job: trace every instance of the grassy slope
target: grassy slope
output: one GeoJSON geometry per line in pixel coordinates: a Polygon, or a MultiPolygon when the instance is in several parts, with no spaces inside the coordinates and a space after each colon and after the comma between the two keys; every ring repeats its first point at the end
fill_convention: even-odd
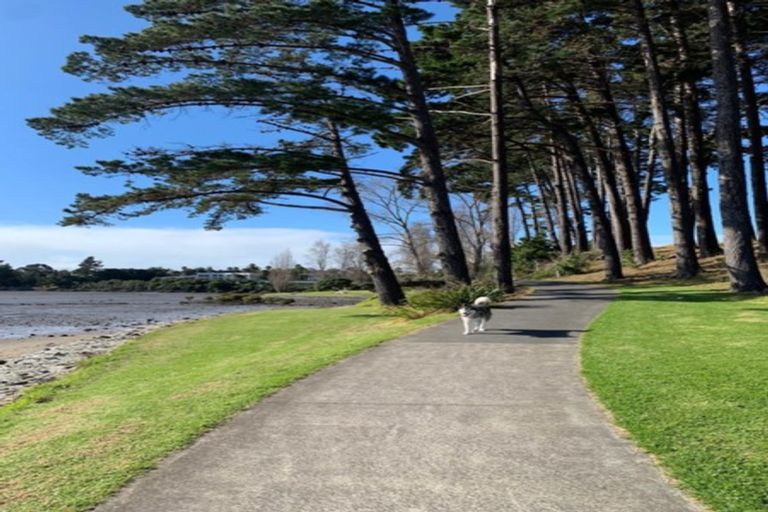
{"type": "MultiPolygon", "coordinates": [[[[735,296],[727,291],[727,284],[721,282],[717,262],[705,262],[711,269],[700,284],[645,284],[622,287],[620,298],[593,324],[584,339],[582,358],[583,370],[591,388],[638,444],[657,457],[663,466],[691,493],[716,510],[739,512],[768,510],[768,296],[735,296]]],[[[652,278],[657,280],[664,269],[664,261],[654,264],[652,278]]],[[[642,271],[634,271],[635,279],[642,279],[642,271]]]]}
{"type": "Polygon", "coordinates": [[[68,377],[30,390],[20,401],[0,409],[0,509],[7,511],[63,511],[86,510],[173,451],[183,447],[207,430],[287,384],[358,351],[413,330],[448,318],[444,314],[413,321],[388,316],[370,303],[353,307],[316,310],[281,310],[229,316],[183,324],[165,329],[123,346],[108,355],[93,358],[68,377]]]}

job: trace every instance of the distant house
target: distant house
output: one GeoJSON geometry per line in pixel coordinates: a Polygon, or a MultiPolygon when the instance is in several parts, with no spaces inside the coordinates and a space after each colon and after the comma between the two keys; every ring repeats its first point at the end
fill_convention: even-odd
{"type": "Polygon", "coordinates": [[[257,281],[260,279],[258,273],[246,272],[219,272],[213,271],[211,272],[197,272],[194,276],[195,279],[208,280],[227,280],[231,281],[240,280],[257,281]]]}

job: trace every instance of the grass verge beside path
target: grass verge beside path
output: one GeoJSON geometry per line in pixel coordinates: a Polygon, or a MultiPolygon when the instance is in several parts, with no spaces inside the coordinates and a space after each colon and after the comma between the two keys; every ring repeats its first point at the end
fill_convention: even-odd
{"type": "Polygon", "coordinates": [[[728,292],[726,284],[705,284],[693,286],[636,286],[623,288],[620,297],[593,323],[584,338],[582,353],[583,372],[591,388],[614,416],[617,423],[628,431],[637,444],[652,454],[686,490],[717,511],[744,512],[768,510],[768,296],[736,296],[728,292]]]}
{"type": "Polygon", "coordinates": [[[57,381],[34,388],[16,402],[0,409],[0,510],[37,512],[76,511],[89,509],[173,451],[186,446],[205,431],[284,386],[319,369],[366,348],[453,316],[437,315],[410,321],[389,315],[375,305],[368,303],[352,307],[316,310],[279,310],[226,316],[173,326],[122,346],[109,354],[90,359],[77,371],[57,381]]]}
{"type": "Polygon", "coordinates": [[[366,290],[344,290],[340,291],[312,291],[290,292],[277,292],[265,293],[263,297],[286,297],[288,298],[296,296],[317,297],[327,297],[331,298],[342,297],[357,297],[368,298],[376,296],[374,292],[366,290]]]}

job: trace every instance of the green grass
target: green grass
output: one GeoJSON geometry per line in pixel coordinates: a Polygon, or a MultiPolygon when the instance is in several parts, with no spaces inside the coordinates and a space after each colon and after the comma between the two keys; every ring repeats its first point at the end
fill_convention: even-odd
{"type": "Polygon", "coordinates": [[[263,297],[291,297],[296,296],[319,297],[360,297],[369,298],[375,296],[374,292],[366,290],[346,290],[338,291],[331,290],[327,291],[312,291],[290,292],[277,292],[265,293],[263,297]]]}
{"type": "Polygon", "coordinates": [[[620,297],[591,326],[584,339],[582,358],[583,371],[593,391],[640,446],[655,456],[684,489],[717,511],[747,512],[768,510],[768,296],[738,296],[727,292],[723,284],[692,286],[652,286],[623,288],[620,297]]]}
{"type": "Polygon", "coordinates": [[[443,314],[410,322],[390,315],[370,303],[352,307],[316,310],[282,310],[234,315],[177,325],[128,343],[109,354],[90,359],[75,372],[59,380],[33,388],[18,401],[0,409],[0,510],[40,512],[89,510],[134,477],[155,465],[162,457],[189,444],[202,433],[282,387],[325,366],[378,343],[448,318],[443,314]]]}

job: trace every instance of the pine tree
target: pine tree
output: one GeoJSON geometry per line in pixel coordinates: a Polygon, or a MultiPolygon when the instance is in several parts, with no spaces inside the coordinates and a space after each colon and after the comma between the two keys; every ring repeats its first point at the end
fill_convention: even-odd
{"type": "Polygon", "coordinates": [[[371,135],[379,143],[396,147],[413,146],[422,156],[422,180],[441,251],[444,270],[450,278],[468,283],[469,277],[449,201],[434,133],[430,131],[428,112],[405,29],[428,18],[429,13],[397,1],[362,2],[221,0],[203,3],[187,0],[172,3],[150,0],[126,9],[151,23],[145,30],[119,38],[83,37],[83,41],[94,45],[94,53],[81,52],[71,55],[66,70],[84,78],[117,82],[136,77],[161,78],[166,70],[183,77],[169,84],[140,87],[115,86],[107,93],[91,95],[54,110],[52,117],[29,122],[44,135],[73,146],[86,137],[110,135],[113,124],[128,123],[175,109],[211,106],[252,110],[258,113],[281,112],[290,106],[294,117],[327,118],[371,135]],[[410,113],[413,121],[410,129],[399,122],[404,113],[410,113]],[[403,80],[397,80],[385,66],[399,69],[403,80]]]}
{"type": "Polygon", "coordinates": [[[709,0],[708,7],[712,54],[717,104],[717,141],[720,193],[720,208],[723,222],[725,259],[732,290],[737,292],[764,291],[767,286],[761,275],[753,252],[741,147],[738,89],[738,83],[727,9],[725,0],[709,0]]]}

